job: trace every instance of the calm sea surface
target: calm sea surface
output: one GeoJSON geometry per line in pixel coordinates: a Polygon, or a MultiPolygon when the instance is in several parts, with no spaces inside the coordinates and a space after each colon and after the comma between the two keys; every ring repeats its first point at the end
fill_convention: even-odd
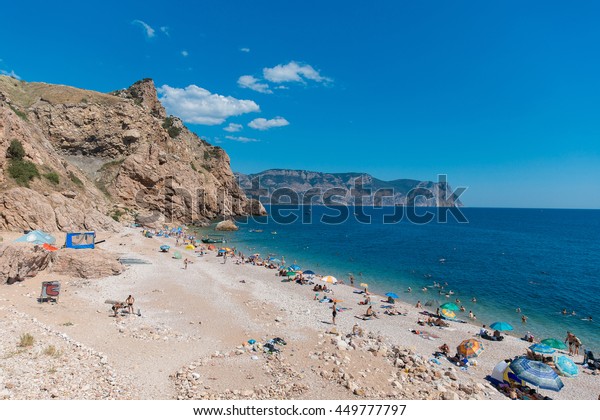
{"type": "MultiPolygon", "coordinates": [[[[458,224],[451,215],[447,223],[414,224],[405,219],[395,224],[383,224],[383,215],[393,212],[393,208],[365,210],[373,216],[370,223],[362,223],[356,220],[353,209],[349,209],[349,218],[341,223],[331,224],[319,222],[323,215],[335,215],[338,211],[322,207],[313,207],[310,213],[304,210],[294,211],[299,220],[286,224],[277,223],[273,218],[274,206],[270,216],[242,221],[239,232],[227,234],[230,246],[249,253],[273,254],[278,258],[284,256],[288,264],[296,262],[304,269],[311,269],[320,274],[330,274],[347,281],[349,272],[355,274],[355,284],[365,281],[374,292],[396,292],[402,300],[412,302],[436,299],[442,303],[459,299],[467,311],[472,310],[480,323],[504,321],[514,325],[516,335],[530,331],[540,338],[554,337],[563,339],[569,329],[581,338],[585,347],[600,349],[600,287],[600,210],[495,209],[473,208],[461,209],[469,222],[458,224]],[[449,284],[444,288],[455,293],[448,299],[432,286],[434,281],[449,284]],[[577,314],[564,316],[560,313],[563,308],[577,314]],[[522,313],[529,318],[525,325],[520,321],[522,313]],[[302,223],[302,217],[312,219],[310,223],[302,223]],[[589,316],[594,318],[593,322],[581,320],[589,316]],[[429,289],[426,293],[420,290],[425,286],[429,289]],[[264,232],[250,232],[260,228],[264,232]],[[410,285],[412,293],[405,292],[410,285]],[[470,302],[476,296],[477,303],[470,302]]],[[[419,213],[436,209],[419,209],[419,213]]]]}

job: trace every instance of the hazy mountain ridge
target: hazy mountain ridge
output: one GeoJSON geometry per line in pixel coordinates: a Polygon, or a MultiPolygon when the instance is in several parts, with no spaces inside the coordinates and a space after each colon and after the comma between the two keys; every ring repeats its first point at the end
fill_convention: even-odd
{"type": "Polygon", "coordinates": [[[302,202],[308,200],[307,191],[311,196],[317,193],[310,201],[314,204],[321,204],[332,201],[338,204],[355,205],[409,205],[435,207],[462,206],[460,199],[453,196],[453,191],[450,185],[444,182],[422,181],[411,179],[399,179],[388,181],[378,179],[369,174],[357,172],[339,173],[328,173],[303,170],[277,169],[270,169],[259,173],[246,175],[235,172],[240,185],[249,197],[259,196],[262,203],[302,202]],[[287,194],[286,189],[294,191],[291,195],[287,194]]]}

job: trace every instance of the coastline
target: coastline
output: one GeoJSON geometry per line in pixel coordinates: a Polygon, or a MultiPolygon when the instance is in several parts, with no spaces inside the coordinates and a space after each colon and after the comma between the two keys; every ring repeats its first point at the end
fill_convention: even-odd
{"type": "MultiPolygon", "coordinates": [[[[524,353],[529,343],[509,336],[502,342],[484,342],[485,350],[474,366],[463,372],[442,358],[439,365],[429,362],[432,353],[445,342],[453,349],[462,339],[471,338],[479,331],[475,324],[451,324],[451,330],[418,326],[416,322],[421,316],[413,305],[401,302],[395,305],[408,316],[380,316],[379,320],[359,321],[354,317],[363,313],[365,308],[357,305],[359,297],[349,285],[335,285],[333,296],[349,309],[339,314],[335,328],[344,336],[357,323],[373,336],[364,339],[364,347],[350,348],[341,344],[337,334],[327,334],[332,330],[330,305],[316,302],[311,287],[282,282],[276,271],[250,265],[235,265],[231,259],[225,264],[213,253],[200,257],[180,246],[176,249],[194,262],[184,271],[182,261],[171,258],[175,243],[175,239],[143,238],[139,229],[124,228],[120,233],[110,236],[100,247],[118,252],[122,257],[137,258],[152,263],[131,265],[122,275],[93,280],[62,279],[64,290],[60,303],[53,305],[35,303],[41,281],[58,278],[50,272],[11,286],[2,285],[3,298],[0,307],[9,319],[13,310],[35,319],[47,327],[97,352],[114,374],[123,375],[131,385],[123,398],[145,399],[194,398],[291,398],[311,399],[390,398],[443,398],[444,393],[454,393],[462,399],[506,399],[503,395],[490,387],[486,378],[498,361],[524,353]],[[427,377],[432,385],[427,396],[412,393],[412,373],[404,374],[386,356],[393,346],[411,351],[423,361],[423,368],[449,372],[457,379],[427,377]],[[279,358],[267,358],[241,345],[249,340],[263,341],[274,337],[283,337],[287,342],[279,358]],[[126,316],[116,322],[105,300],[123,298],[132,293],[143,316],[126,316]],[[254,395],[256,385],[281,389],[283,394],[254,395]],[[407,330],[421,328],[440,337],[434,340],[425,340],[407,330]],[[355,378],[350,380],[335,376],[340,366],[355,378]],[[164,242],[173,246],[168,254],[158,253],[158,246],[164,242]],[[357,388],[346,388],[346,382],[356,383],[357,388]],[[280,379],[276,387],[272,382],[273,375],[280,379]]],[[[542,391],[543,395],[558,399],[596,399],[600,377],[581,372],[578,378],[562,378],[565,386],[561,392],[542,391]]],[[[374,307],[378,312],[380,296],[372,295],[374,307]]],[[[7,398],[29,398],[16,392],[18,387],[7,398]]],[[[44,399],[53,397],[42,393],[32,397],[44,399]]],[[[14,338],[6,334],[4,341],[14,338]]],[[[68,394],[56,396],[69,399],[68,394]]],[[[575,361],[581,363],[581,355],[575,361]]]]}

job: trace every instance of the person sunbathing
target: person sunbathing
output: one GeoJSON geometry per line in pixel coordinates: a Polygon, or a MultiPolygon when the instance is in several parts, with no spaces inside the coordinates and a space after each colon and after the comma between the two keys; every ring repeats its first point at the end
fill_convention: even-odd
{"type": "Polygon", "coordinates": [[[444,343],[443,345],[439,347],[439,350],[441,354],[447,357],[448,357],[450,352],[450,348],[449,348],[448,344],[444,343]]]}
{"type": "Polygon", "coordinates": [[[439,318],[434,321],[434,325],[440,327],[449,327],[449,324],[445,322],[440,318],[439,318]]]}
{"type": "Polygon", "coordinates": [[[371,317],[378,318],[378,317],[375,311],[373,311],[372,306],[369,306],[365,314],[365,317],[371,317]]]}

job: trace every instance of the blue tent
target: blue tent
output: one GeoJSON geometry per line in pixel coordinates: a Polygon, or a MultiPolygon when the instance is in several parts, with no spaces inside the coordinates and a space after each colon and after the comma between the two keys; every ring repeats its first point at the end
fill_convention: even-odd
{"type": "Polygon", "coordinates": [[[66,248],[81,249],[93,249],[95,246],[95,232],[78,232],[76,233],[67,233],[66,237],[65,246],[66,248]]]}
{"type": "Polygon", "coordinates": [[[30,232],[15,240],[15,242],[26,242],[34,244],[41,245],[45,243],[50,244],[54,244],[56,241],[54,237],[45,232],[38,230],[34,230],[30,232]]]}

